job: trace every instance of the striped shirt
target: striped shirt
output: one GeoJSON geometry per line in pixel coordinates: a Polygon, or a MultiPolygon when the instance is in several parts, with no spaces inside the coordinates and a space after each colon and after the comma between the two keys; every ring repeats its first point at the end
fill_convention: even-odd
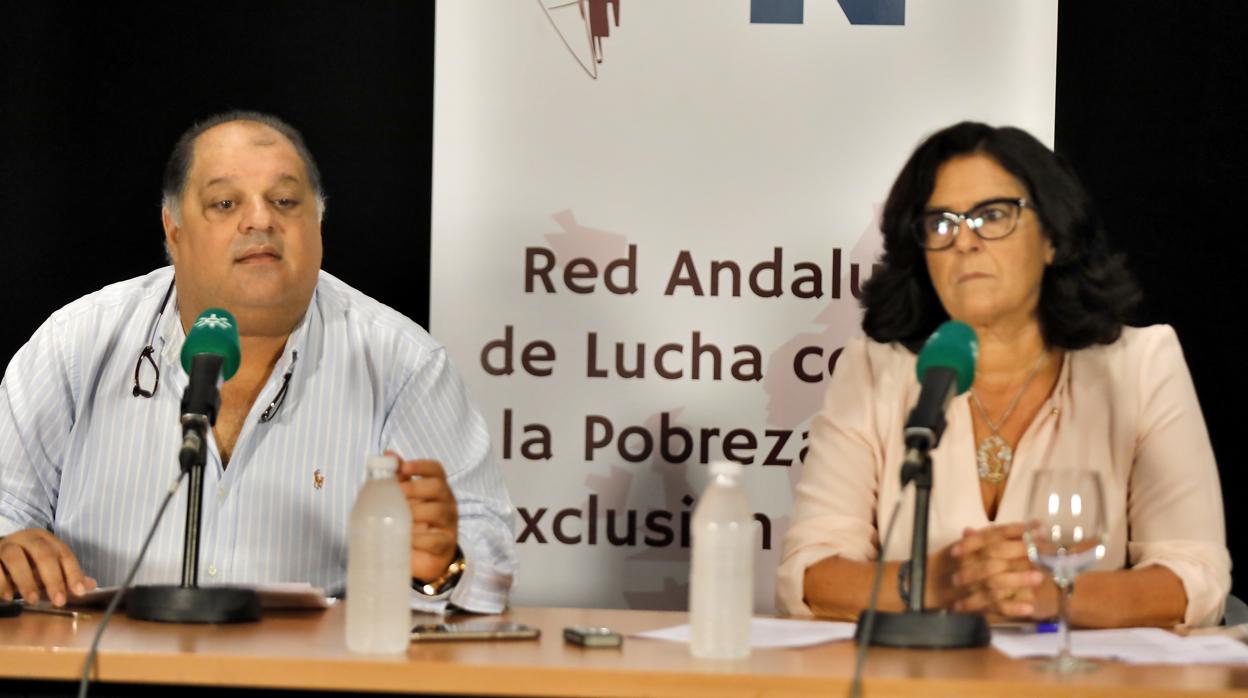
{"type": "MultiPolygon", "coordinates": [[[[498,464],[491,458],[488,432],[441,345],[410,320],[322,271],[310,305],[246,418],[226,469],[212,437],[204,477],[199,572],[200,584],[304,582],[334,590],[345,586],[349,515],[369,455],[392,449],[406,458],[431,458],[442,462],[457,501],[459,542],[469,563],[449,602],[476,612],[498,612],[505,606],[514,568],[513,509],[498,464]],[[288,393],[272,420],[262,423],[261,416],[291,371],[288,393]]],[[[153,521],[164,494],[178,472],[180,398],[189,380],[179,361],[184,338],[174,292],[160,320],[156,319],[174,271],[169,267],[104,288],[56,311],[15,355],[0,385],[0,536],[32,526],[47,529],[71,546],[85,572],[104,585],[121,583],[153,521]],[[135,363],[150,336],[159,368],[159,386],[151,399],[133,396],[135,363]]],[[[165,515],[136,579],[140,584],[180,582],[187,490],[184,485],[165,515]]],[[[429,601],[413,591],[413,608],[439,611],[446,603],[429,601]]],[[[151,390],[153,375],[146,369],[143,387],[151,390]]]]}

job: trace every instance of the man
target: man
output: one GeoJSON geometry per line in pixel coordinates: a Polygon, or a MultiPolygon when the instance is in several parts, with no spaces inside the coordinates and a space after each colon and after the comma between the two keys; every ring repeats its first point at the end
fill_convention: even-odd
{"type": "MultiPolygon", "coordinates": [[[[186,332],[204,308],[223,307],[236,315],[243,357],[236,375],[222,385],[220,410],[209,445],[200,546],[200,579],[205,584],[302,581],[339,589],[345,580],[349,514],[369,455],[385,451],[422,460],[401,460],[399,476],[412,513],[411,570],[414,608],[437,610],[449,603],[470,611],[496,613],[505,606],[514,564],[511,505],[497,465],[490,459],[488,435],[441,346],[413,322],[321,271],[323,194],[318,170],[299,133],[274,116],[233,111],[192,127],[181,137],[166,167],[162,219],[171,267],[107,287],[58,310],[14,357],[0,387],[0,594],[64,604],[69,594],[123,581],[178,466],[180,399],[188,379],[178,360],[186,332]]],[[[160,524],[137,581],[171,583],[180,579],[186,488],[160,524]]]]}

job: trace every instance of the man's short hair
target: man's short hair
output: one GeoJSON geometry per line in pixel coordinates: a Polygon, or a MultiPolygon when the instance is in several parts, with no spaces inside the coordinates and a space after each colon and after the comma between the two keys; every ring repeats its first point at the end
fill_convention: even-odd
{"type": "Polygon", "coordinates": [[[211,116],[194,124],[183,133],[176,143],[165,166],[162,184],[162,206],[168,209],[175,223],[181,225],[180,201],[192,166],[195,142],[198,137],[211,128],[227,123],[238,121],[256,122],[273,129],[290,141],[303,162],[311,188],[316,200],[318,219],[324,216],[325,196],[318,167],[300,132],[279,117],[261,112],[246,110],[233,110],[211,116]]]}

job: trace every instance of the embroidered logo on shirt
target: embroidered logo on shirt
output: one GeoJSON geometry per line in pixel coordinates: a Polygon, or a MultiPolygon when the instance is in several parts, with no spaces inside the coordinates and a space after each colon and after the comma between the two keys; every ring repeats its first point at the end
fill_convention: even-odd
{"type": "Polygon", "coordinates": [[[323,472],[319,469],[315,469],[313,475],[313,484],[315,489],[319,490],[323,488],[324,482],[325,480],[323,472]]]}

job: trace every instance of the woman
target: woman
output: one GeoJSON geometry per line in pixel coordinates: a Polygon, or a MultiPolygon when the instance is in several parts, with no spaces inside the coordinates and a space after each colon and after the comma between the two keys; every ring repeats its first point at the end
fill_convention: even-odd
{"type": "MultiPolygon", "coordinates": [[[[1139,295],[1093,219],[1090,202],[1071,170],[1039,141],[1017,129],[962,122],[928,138],[909,159],[891,189],[883,214],[884,264],[864,288],[864,337],[850,342],[839,360],[823,409],[815,418],[777,584],[779,606],[790,614],[853,618],[865,607],[883,530],[897,500],[905,418],[918,397],[914,354],[938,324],[950,318],[969,323],[979,336],[979,352],[972,390],[951,402],[942,443],[934,452],[926,607],[1039,619],[1057,615],[1057,588],[1046,573],[1028,562],[1021,526],[1031,474],[1043,467],[1085,467],[1101,473],[1107,506],[1107,554],[1097,568],[1078,577],[1071,607],[1071,623],[1087,627],[1201,625],[1218,623],[1230,580],[1217,469],[1193,386],[1176,337],[1171,327],[1125,328],[1123,322],[1139,295]]],[[[887,551],[879,608],[900,611],[899,562],[908,559],[914,496],[907,496],[887,551]]]]}

